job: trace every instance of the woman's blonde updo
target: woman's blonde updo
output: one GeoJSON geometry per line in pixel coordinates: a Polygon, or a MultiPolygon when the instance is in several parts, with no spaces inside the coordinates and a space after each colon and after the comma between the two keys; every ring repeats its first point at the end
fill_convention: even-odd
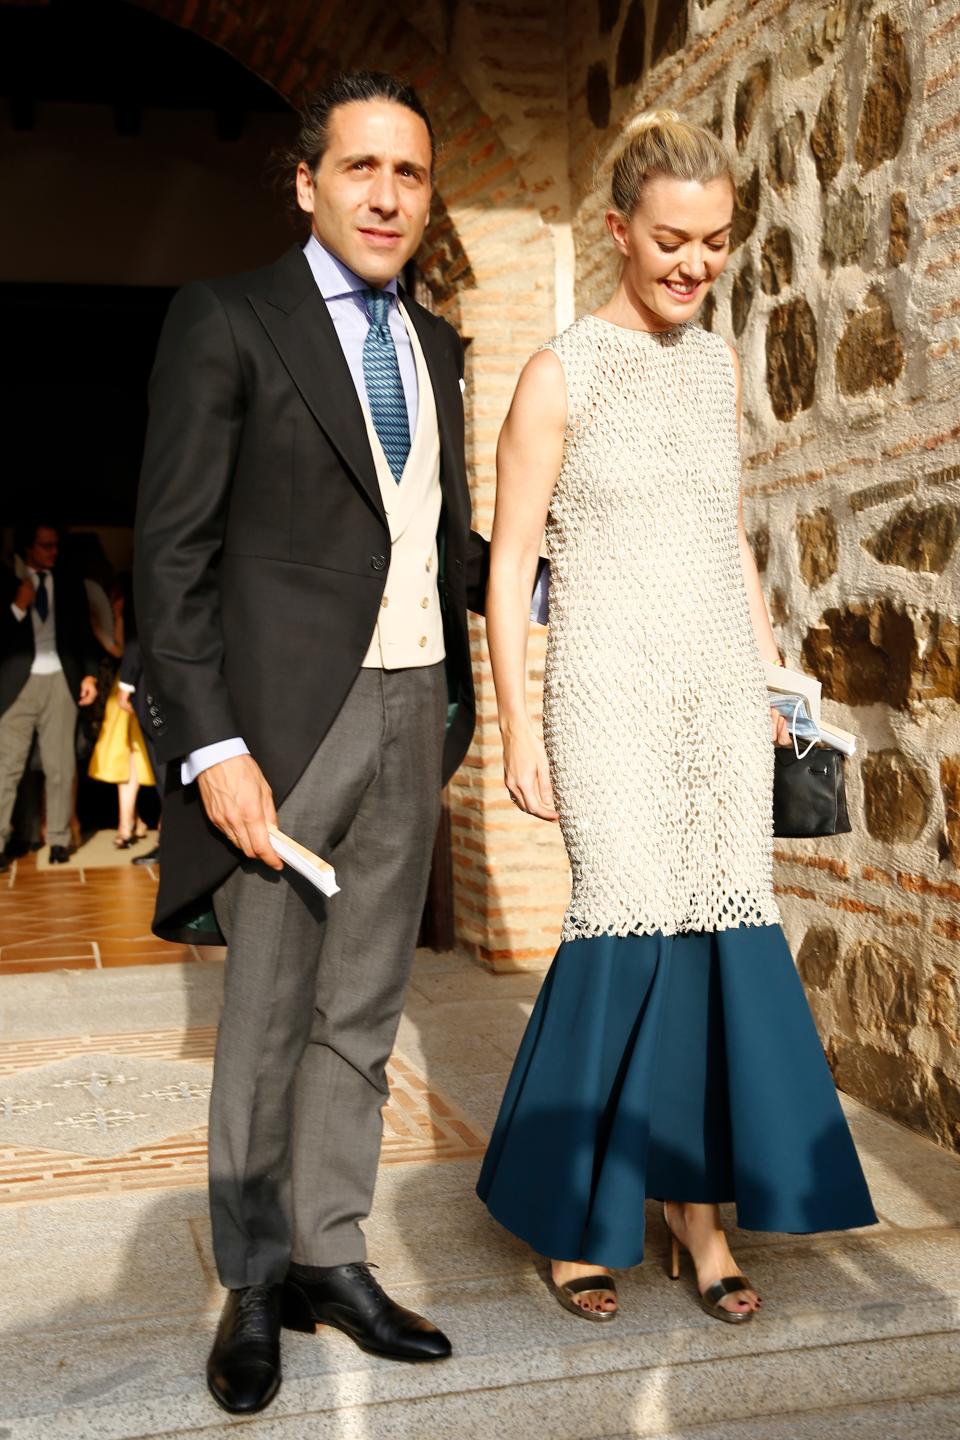
{"type": "Polygon", "coordinates": [[[610,196],[613,206],[627,219],[638,207],[645,182],[653,176],[661,175],[704,184],[725,176],[735,188],[732,164],[722,144],[708,128],[686,120],[675,110],[661,109],[642,113],[629,122],[604,164],[599,179],[604,182],[610,176],[610,196]]]}

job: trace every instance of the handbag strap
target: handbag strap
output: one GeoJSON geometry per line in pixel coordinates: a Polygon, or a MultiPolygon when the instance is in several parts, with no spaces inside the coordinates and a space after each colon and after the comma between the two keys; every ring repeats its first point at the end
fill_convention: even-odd
{"type": "MultiPolygon", "coordinates": [[[[795,727],[791,730],[791,737],[797,760],[803,760],[816,743],[816,737],[812,738],[803,753],[800,753],[797,741],[797,737],[795,727]]],[[[793,717],[793,726],[795,726],[800,707],[804,702],[804,697],[799,697],[794,708],[793,717]]]]}

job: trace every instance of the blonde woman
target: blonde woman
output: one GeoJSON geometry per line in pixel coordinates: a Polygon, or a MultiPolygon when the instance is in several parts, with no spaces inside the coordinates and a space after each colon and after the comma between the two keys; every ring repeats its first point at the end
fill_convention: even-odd
{"type": "Polygon", "coordinates": [[[552,1285],[561,1305],[590,1322],[611,1322],[618,1302],[610,1268],[632,1266],[644,1257],[644,1200],[662,1199],[676,1277],[681,1247],[692,1257],[700,1303],[712,1317],[737,1325],[753,1320],[762,1299],[733,1259],[716,1206],[735,1201],[739,1226],[766,1231],[811,1232],[874,1224],[873,1207],[783,932],[772,886],[773,743],[790,743],[783,720],[768,708],[761,660],[780,660],[741,513],[739,440],[740,376],[736,353],[695,319],[727,261],[735,195],[730,160],[715,135],[667,110],[636,119],[613,155],[607,229],[623,265],[611,298],[533,355],[522,373],[500,440],[487,621],[509,793],[522,811],[561,825],[574,881],[558,953],[538,999],[506,1091],[477,1189],[495,1218],[551,1261],[552,1285]],[[525,681],[528,601],[544,527],[552,570],[542,746],[526,710],[525,681]]]}

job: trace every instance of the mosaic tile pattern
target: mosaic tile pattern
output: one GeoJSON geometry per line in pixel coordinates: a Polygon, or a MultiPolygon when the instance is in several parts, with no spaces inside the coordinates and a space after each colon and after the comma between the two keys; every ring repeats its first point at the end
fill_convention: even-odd
{"type": "MultiPolygon", "coordinates": [[[[216,1028],[141,1032],[120,1035],[12,1042],[0,1046],[0,1204],[206,1184],[206,1114],[216,1028]]],[[[384,1110],[383,1164],[459,1160],[482,1155],[486,1139],[475,1125],[403,1057],[395,1054],[388,1067],[390,1098],[384,1110]]]]}

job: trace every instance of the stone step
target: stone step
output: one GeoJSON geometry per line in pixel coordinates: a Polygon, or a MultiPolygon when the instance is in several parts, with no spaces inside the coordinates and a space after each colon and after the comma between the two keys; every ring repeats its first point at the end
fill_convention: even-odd
{"type": "MultiPolygon", "coordinates": [[[[443,1365],[412,1367],[368,1360],[338,1333],[284,1337],[285,1383],[268,1415],[245,1423],[248,1435],[266,1440],[387,1440],[524,1440],[528,1435],[563,1440],[630,1435],[652,1440],[709,1426],[756,1421],[754,1435],[766,1439],[760,1417],[800,1415],[827,1407],[917,1401],[957,1388],[960,1298],[947,1296],[849,1304],[826,1313],[801,1310],[737,1330],[704,1320],[681,1327],[595,1335],[572,1317],[560,1343],[551,1339],[542,1301],[526,1279],[502,1277],[465,1284],[435,1315],[464,1340],[454,1358],[443,1365]],[[520,1311],[528,1321],[522,1338],[510,1322],[520,1311]],[[508,1318],[504,1336],[497,1331],[498,1309],[508,1318]]],[[[95,1378],[56,1395],[59,1353],[82,1373],[85,1336],[60,1332],[46,1350],[48,1386],[16,1419],[5,1404],[3,1419],[9,1440],[139,1440],[166,1435],[214,1436],[233,1431],[235,1422],[215,1411],[202,1386],[202,1363],[214,1316],[97,1327],[95,1378]],[[115,1357],[105,1374],[103,1354],[115,1357]]],[[[0,1369],[15,1365],[12,1347],[0,1356],[0,1369]]]]}
{"type": "MultiPolygon", "coordinates": [[[[879,1440],[956,1440],[960,1432],[960,1390],[943,1396],[808,1411],[744,1421],[735,1416],[720,1426],[712,1425],[665,1432],[646,1440],[731,1440],[735,1432],[736,1440],[879,1440]]],[[[633,1435],[625,1434],[604,1440],[633,1440],[633,1435]]]]}

